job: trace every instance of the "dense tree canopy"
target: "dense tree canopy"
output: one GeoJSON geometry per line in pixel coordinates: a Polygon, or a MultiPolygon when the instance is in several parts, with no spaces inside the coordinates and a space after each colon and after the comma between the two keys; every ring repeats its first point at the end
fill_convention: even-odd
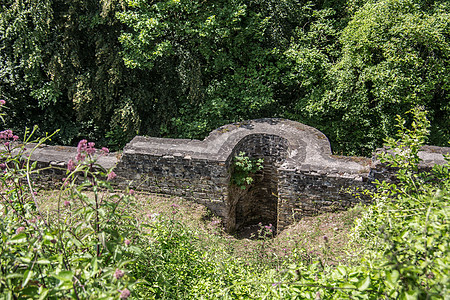
{"type": "Polygon", "coordinates": [[[44,131],[62,130],[56,141],[62,143],[72,143],[77,141],[80,136],[100,140],[107,134],[111,137],[110,142],[122,142],[135,134],[141,122],[137,115],[136,110],[143,114],[151,114],[151,109],[145,100],[149,98],[151,81],[148,72],[126,68],[119,54],[121,50],[118,38],[122,25],[115,19],[115,12],[122,7],[119,1],[82,0],[78,1],[52,0],[45,1],[27,0],[23,1],[9,0],[4,2],[0,11],[0,79],[0,93],[7,101],[10,108],[8,124],[19,130],[37,123],[44,131]]]}
{"type": "Polygon", "coordinates": [[[394,116],[420,104],[428,110],[432,126],[431,142],[443,146],[450,138],[449,69],[450,6],[447,1],[393,0],[332,0],[328,1],[280,0],[169,1],[123,0],[4,0],[0,9],[0,95],[8,101],[10,109],[8,123],[17,129],[37,124],[45,131],[63,129],[55,142],[72,143],[81,136],[119,147],[137,133],[158,136],[201,138],[211,130],[226,123],[262,117],[285,117],[317,127],[329,136],[335,151],[356,154],[369,154],[385,137],[393,135],[394,116]]]}
{"type": "Polygon", "coordinates": [[[407,111],[418,105],[426,107],[429,111],[429,117],[432,122],[431,142],[438,144],[450,140],[450,42],[449,38],[450,28],[450,5],[409,0],[369,1],[357,11],[346,26],[339,34],[341,50],[339,60],[327,70],[328,87],[320,99],[313,99],[311,113],[322,120],[320,124],[325,124],[326,120],[330,121],[325,130],[334,141],[347,151],[367,153],[378,145],[383,138],[394,135],[394,116],[398,114],[402,115],[407,111]]]}

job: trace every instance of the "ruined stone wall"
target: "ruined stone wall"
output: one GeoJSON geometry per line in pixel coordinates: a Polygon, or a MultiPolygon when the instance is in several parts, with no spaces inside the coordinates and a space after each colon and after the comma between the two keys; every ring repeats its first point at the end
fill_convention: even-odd
{"type": "Polygon", "coordinates": [[[362,189],[373,189],[373,185],[367,181],[367,176],[354,176],[349,174],[343,175],[323,172],[319,173],[315,171],[281,169],[279,172],[278,191],[280,200],[278,209],[279,213],[278,225],[281,229],[306,216],[313,216],[323,212],[330,212],[348,209],[358,203],[367,203],[371,200],[365,196],[356,195],[356,193],[362,189]]]}
{"type": "Polygon", "coordinates": [[[221,162],[205,159],[192,158],[191,156],[178,154],[170,155],[133,154],[131,155],[124,155],[117,167],[116,172],[119,176],[118,184],[122,186],[130,185],[134,188],[157,193],[179,196],[192,200],[205,205],[215,213],[222,217],[226,217],[225,206],[229,180],[225,162],[221,162]]]}
{"type": "MultiPolygon", "coordinates": [[[[373,189],[372,180],[392,180],[396,170],[388,168],[378,161],[365,158],[333,156],[327,137],[316,129],[297,122],[281,119],[260,119],[227,125],[217,129],[203,140],[164,139],[137,136],[124,149],[120,158],[114,154],[100,159],[99,163],[106,168],[115,167],[117,177],[115,182],[119,188],[129,186],[134,188],[162,194],[181,196],[205,205],[213,212],[224,219],[228,230],[232,231],[240,227],[260,223],[271,224],[281,230],[303,216],[311,216],[327,211],[343,210],[359,202],[369,202],[371,199],[358,197],[352,191],[364,189],[373,189]],[[253,182],[243,189],[232,184],[233,168],[233,158],[241,152],[245,152],[247,156],[255,159],[263,158],[264,169],[252,175],[253,182]]],[[[65,174],[64,169],[68,161],[76,156],[76,147],[40,146],[32,153],[32,160],[37,161],[40,166],[54,166],[33,179],[49,183],[59,182],[65,174]]],[[[450,152],[450,148],[433,147],[427,146],[418,155],[423,159],[422,170],[430,169],[432,165],[445,163],[443,155],[450,152]]]]}

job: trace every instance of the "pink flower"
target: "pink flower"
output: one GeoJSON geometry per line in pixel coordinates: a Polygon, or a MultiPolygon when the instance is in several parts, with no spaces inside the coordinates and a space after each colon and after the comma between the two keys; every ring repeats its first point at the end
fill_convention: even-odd
{"type": "Polygon", "coordinates": [[[78,144],[77,148],[77,152],[80,153],[88,147],[86,147],[87,141],[86,139],[82,139],[84,140],[80,140],[80,142],[78,144]]]}
{"type": "Polygon", "coordinates": [[[85,159],[85,155],[84,155],[80,153],[78,153],[76,157],[76,159],[78,162],[86,160],[85,159]]]}
{"type": "Polygon", "coordinates": [[[6,101],[2,99],[1,101],[0,99],[0,105],[5,105],[6,103],[6,101]]]}
{"type": "Polygon", "coordinates": [[[96,151],[96,149],[92,147],[87,147],[89,148],[85,148],[87,149],[85,150],[88,155],[91,155],[95,153],[96,151]]]}
{"type": "Polygon", "coordinates": [[[66,186],[70,183],[68,182],[67,178],[63,178],[62,181],[63,181],[63,185],[66,186]]]}
{"type": "Polygon", "coordinates": [[[68,207],[72,204],[68,201],[66,199],[64,202],[64,206],[67,207],[68,207]]]}
{"type": "Polygon", "coordinates": [[[121,299],[126,299],[131,295],[130,291],[126,288],[125,289],[121,291],[120,298],[121,299]]]}
{"type": "Polygon", "coordinates": [[[127,239],[124,241],[124,242],[126,246],[129,246],[131,244],[131,240],[127,239]]]}
{"type": "Polygon", "coordinates": [[[116,270],[113,276],[115,276],[113,277],[119,280],[120,279],[124,276],[124,272],[121,270],[120,269],[116,269],[116,270]]]}
{"type": "Polygon", "coordinates": [[[107,176],[107,180],[109,181],[113,179],[117,176],[112,170],[111,172],[109,172],[107,176]]]}
{"type": "Polygon", "coordinates": [[[22,226],[16,229],[16,234],[18,234],[25,230],[25,227],[22,226]]]}
{"type": "Polygon", "coordinates": [[[13,135],[13,141],[15,141],[19,139],[20,138],[16,135],[13,135]]]}
{"type": "Polygon", "coordinates": [[[70,159],[67,165],[67,168],[70,173],[72,171],[76,169],[75,168],[76,165],[72,159],[70,159]]]}
{"type": "Polygon", "coordinates": [[[129,192],[130,195],[134,195],[135,191],[132,189],[130,189],[129,192]]]}
{"type": "Polygon", "coordinates": [[[105,147],[102,147],[101,151],[105,154],[109,153],[109,149],[105,147]]]}

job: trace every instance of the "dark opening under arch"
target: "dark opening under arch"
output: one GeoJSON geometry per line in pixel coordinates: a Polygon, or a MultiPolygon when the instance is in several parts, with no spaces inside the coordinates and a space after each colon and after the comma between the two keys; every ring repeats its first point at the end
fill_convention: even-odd
{"type": "Polygon", "coordinates": [[[228,220],[227,228],[229,232],[234,232],[248,226],[259,224],[267,225],[272,224],[274,231],[276,230],[278,218],[278,168],[285,160],[287,156],[289,145],[287,140],[276,135],[264,134],[253,134],[245,137],[239,142],[233,150],[228,160],[230,175],[230,179],[233,175],[232,163],[235,156],[242,152],[252,159],[257,159],[261,158],[264,160],[263,169],[252,175],[253,182],[244,189],[235,185],[230,181],[228,192],[228,220]]]}

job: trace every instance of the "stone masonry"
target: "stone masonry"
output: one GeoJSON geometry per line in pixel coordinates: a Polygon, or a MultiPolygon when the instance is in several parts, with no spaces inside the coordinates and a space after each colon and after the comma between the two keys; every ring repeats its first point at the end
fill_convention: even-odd
{"type": "MultiPolygon", "coordinates": [[[[359,202],[367,202],[371,199],[356,197],[351,191],[359,189],[373,189],[372,179],[389,179],[395,171],[387,168],[375,160],[358,157],[344,157],[332,155],[329,141],[325,135],[316,129],[300,123],[283,119],[259,119],[227,125],[214,130],[204,140],[168,139],[137,136],[124,148],[120,160],[115,156],[104,157],[100,163],[108,168],[116,165],[115,171],[118,176],[115,181],[119,187],[129,186],[150,192],[181,196],[205,205],[213,212],[224,219],[228,231],[233,231],[243,226],[261,223],[275,225],[279,231],[304,216],[310,216],[326,211],[343,210],[359,202]],[[253,175],[253,182],[244,189],[231,184],[233,158],[242,151],[249,157],[264,160],[263,169],[253,175]]],[[[35,150],[31,158],[41,165],[51,165],[63,168],[69,159],[75,157],[76,149],[71,147],[45,146],[35,150]]],[[[426,146],[420,154],[424,161],[424,168],[428,168],[436,163],[444,164],[443,154],[450,153],[450,148],[426,146]]],[[[62,176],[63,171],[47,173],[47,179],[62,176]]]]}

